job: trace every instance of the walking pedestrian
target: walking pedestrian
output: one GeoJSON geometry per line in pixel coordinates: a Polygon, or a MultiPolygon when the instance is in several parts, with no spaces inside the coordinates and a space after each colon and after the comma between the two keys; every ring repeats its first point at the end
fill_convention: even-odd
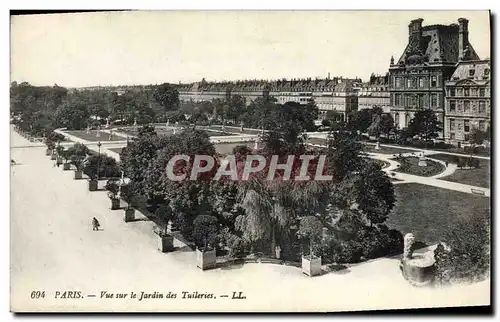
{"type": "Polygon", "coordinates": [[[100,226],[100,224],[98,220],[94,217],[93,218],[92,222],[93,230],[94,231],[98,231],[100,226]]]}

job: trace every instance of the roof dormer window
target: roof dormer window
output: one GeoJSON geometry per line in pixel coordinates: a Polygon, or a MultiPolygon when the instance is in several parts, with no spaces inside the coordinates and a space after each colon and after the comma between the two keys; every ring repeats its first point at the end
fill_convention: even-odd
{"type": "Polygon", "coordinates": [[[469,77],[470,77],[474,76],[475,72],[475,69],[469,69],[469,77]]]}
{"type": "Polygon", "coordinates": [[[487,76],[489,75],[490,71],[490,69],[489,68],[485,68],[484,71],[484,75],[487,76]]]}

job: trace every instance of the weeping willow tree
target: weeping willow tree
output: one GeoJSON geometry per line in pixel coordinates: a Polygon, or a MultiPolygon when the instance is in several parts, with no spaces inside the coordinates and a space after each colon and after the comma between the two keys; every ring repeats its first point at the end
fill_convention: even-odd
{"type": "Polygon", "coordinates": [[[299,217],[306,216],[320,212],[322,208],[326,208],[327,196],[327,192],[326,185],[316,181],[305,182],[273,180],[263,180],[259,178],[250,181],[241,187],[239,197],[241,201],[241,206],[245,211],[245,213],[236,218],[235,228],[243,233],[242,237],[252,245],[251,251],[254,251],[253,247],[257,241],[270,240],[270,253],[273,254],[278,242],[277,236],[289,236],[291,226],[297,223],[299,217]]]}

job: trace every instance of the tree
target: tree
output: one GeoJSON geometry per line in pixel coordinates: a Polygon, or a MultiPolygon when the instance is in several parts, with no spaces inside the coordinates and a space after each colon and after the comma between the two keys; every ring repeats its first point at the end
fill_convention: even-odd
{"type": "Polygon", "coordinates": [[[410,121],[408,127],[413,136],[417,135],[421,137],[424,141],[429,141],[437,137],[438,137],[438,132],[442,131],[441,125],[434,111],[430,109],[426,109],[417,111],[414,116],[410,121]]]}
{"type": "Polygon", "coordinates": [[[321,238],[323,231],[323,226],[318,218],[314,216],[307,216],[300,219],[299,229],[297,234],[300,238],[308,241],[309,245],[309,255],[312,259],[313,255],[313,245],[321,238]]]}
{"type": "Polygon", "coordinates": [[[473,127],[470,133],[470,139],[469,141],[472,146],[484,144],[483,143],[486,139],[487,141],[488,135],[487,133],[488,132],[479,130],[477,127],[473,127]]]}
{"type": "Polygon", "coordinates": [[[367,109],[362,109],[360,110],[355,112],[351,115],[350,120],[348,124],[349,128],[355,131],[359,131],[364,134],[372,123],[372,114],[371,110],[367,109]]]}
{"type": "Polygon", "coordinates": [[[83,172],[92,179],[95,179],[103,177],[107,178],[120,176],[120,171],[119,167],[114,158],[102,154],[100,155],[94,154],[87,158],[84,164],[83,172]],[[97,174],[99,170],[99,175],[97,174]]]}
{"type": "Polygon", "coordinates": [[[90,118],[90,114],[86,106],[75,98],[73,98],[64,102],[58,107],[54,115],[55,121],[58,127],[64,127],[70,130],[80,130],[85,128],[88,126],[90,118]]]}
{"type": "Polygon", "coordinates": [[[361,210],[370,225],[382,223],[386,221],[395,204],[394,188],[392,183],[385,173],[381,170],[380,165],[372,161],[366,163],[363,168],[356,177],[352,192],[355,196],[354,200],[358,205],[359,210],[361,210]]]}
{"type": "MultiPolygon", "coordinates": [[[[174,181],[167,177],[167,164],[174,155],[189,155],[189,161],[180,161],[175,164],[173,170],[176,175],[183,173],[189,176],[194,165],[195,155],[216,156],[215,148],[204,131],[189,129],[180,134],[162,138],[161,149],[155,157],[149,159],[147,168],[142,168],[139,164],[144,164],[144,160],[134,164],[139,175],[133,179],[139,181],[145,195],[155,204],[168,203],[174,215],[174,222],[186,238],[190,238],[194,218],[200,214],[209,214],[213,213],[210,185],[217,170],[216,166],[212,171],[201,173],[196,180],[190,180],[174,181]]],[[[155,146],[153,146],[154,153],[156,153],[155,146]]]]}
{"type": "Polygon", "coordinates": [[[193,236],[196,246],[204,250],[208,250],[208,247],[214,247],[216,243],[218,227],[217,226],[217,218],[213,216],[205,215],[200,215],[196,217],[193,223],[194,226],[193,231],[193,236]]]}
{"type": "Polygon", "coordinates": [[[327,159],[328,167],[332,173],[335,182],[338,182],[342,180],[351,172],[357,172],[361,170],[365,162],[362,156],[363,150],[361,143],[359,143],[351,133],[343,131],[339,132],[330,132],[327,141],[328,146],[327,151],[327,159]]]}
{"type": "Polygon", "coordinates": [[[380,131],[381,133],[386,135],[386,137],[389,137],[389,134],[395,129],[395,125],[393,117],[392,118],[391,114],[382,114],[380,121],[380,131]]]}
{"type": "Polygon", "coordinates": [[[159,105],[163,107],[164,112],[170,111],[178,109],[179,105],[179,93],[175,87],[167,83],[163,83],[163,84],[156,86],[153,91],[153,98],[159,105]]]}

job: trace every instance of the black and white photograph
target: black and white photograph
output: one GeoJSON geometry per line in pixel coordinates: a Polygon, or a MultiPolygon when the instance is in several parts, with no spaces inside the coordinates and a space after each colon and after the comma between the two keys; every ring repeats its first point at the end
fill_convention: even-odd
{"type": "Polygon", "coordinates": [[[372,10],[117,10],[85,12],[20,13],[10,16],[10,213],[4,213],[10,221],[10,312],[72,312],[259,312],[350,312],[453,307],[489,307],[491,303],[491,220],[492,98],[491,12],[487,10],[394,11],[372,10]]]}

